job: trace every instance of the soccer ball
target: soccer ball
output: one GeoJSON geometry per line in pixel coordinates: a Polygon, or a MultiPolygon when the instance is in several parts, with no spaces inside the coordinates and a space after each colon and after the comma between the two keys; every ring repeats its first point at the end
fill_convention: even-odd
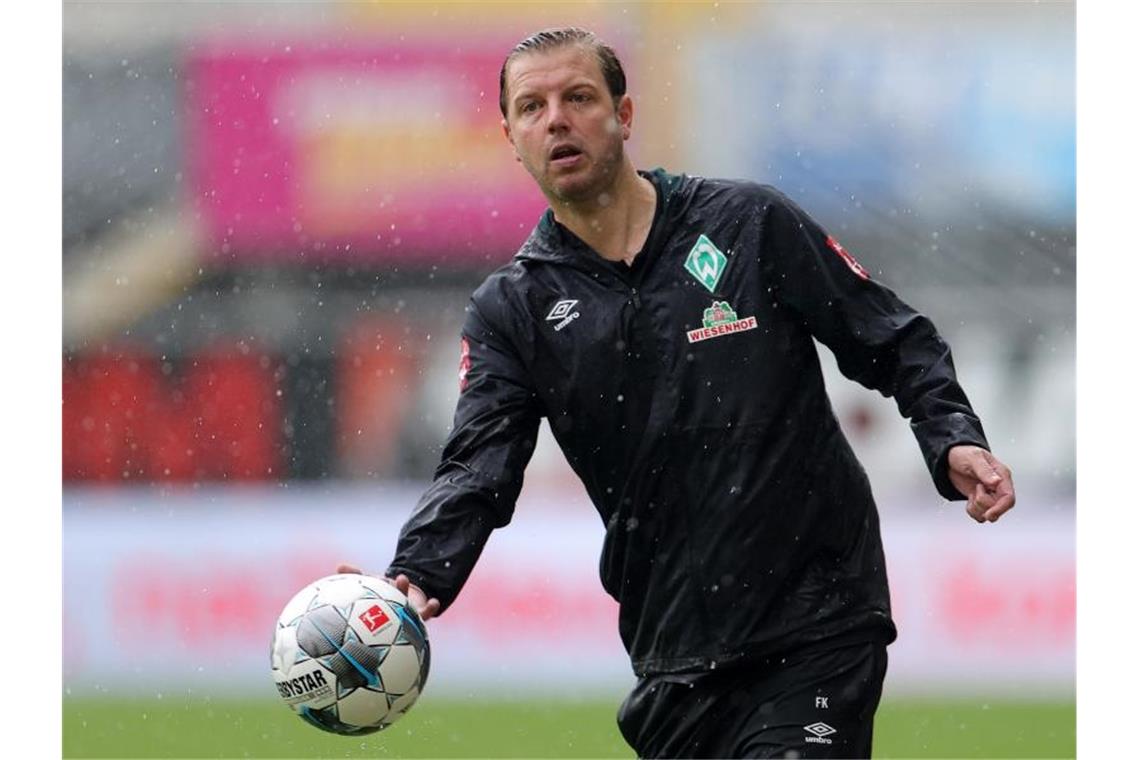
{"type": "Polygon", "coordinates": [[[358,574],[339,574],[322,578],[300,590],[286,605],[277,623],[271,646],[272,675],[282,699],[303,719],[320,729],[339,734],[357,736],[372,733],[391,725],[411,707],[421,693],[429,672],[430,652],[426,628],[406,597],[385,580],[358,574]]]}

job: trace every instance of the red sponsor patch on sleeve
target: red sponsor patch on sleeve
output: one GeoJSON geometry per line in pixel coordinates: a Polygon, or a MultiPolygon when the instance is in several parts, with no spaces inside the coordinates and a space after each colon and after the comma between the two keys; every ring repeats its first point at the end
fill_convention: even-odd
{"type": "Polygon", "coordinates": [[[459,371],[459,388],[461,392],[467,387],[467,375],[471,367],[470,350],[469,344],[466,338],[462,336],[461,341],[461,353],[459,371]]]}
{"type": "Polygon", "coordinates": [[[828,245],[847,265],[856,275],[865,280],[870,280],[869,274],[865,268],[832,236],[828,236],[826,240],[828,245]]]}

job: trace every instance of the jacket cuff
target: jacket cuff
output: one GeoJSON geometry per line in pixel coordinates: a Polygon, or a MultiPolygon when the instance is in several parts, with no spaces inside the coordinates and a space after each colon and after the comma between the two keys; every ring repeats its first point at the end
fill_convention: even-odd
{"type": "Polygon", "coordinates": [[[975,445],[990,451],[980,420],[973,416],[962,413],[953,413],[947,416],[910,424],[918,442],[932,479],[939,494],[949,501],[963,501],[968,498],[959,492],[949,479],[947,461],[950,448],[959,445],[975,445]]]}

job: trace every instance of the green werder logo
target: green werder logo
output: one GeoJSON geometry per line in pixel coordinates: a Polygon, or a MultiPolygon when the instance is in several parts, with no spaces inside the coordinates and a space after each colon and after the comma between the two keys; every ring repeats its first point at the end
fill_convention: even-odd
{"type": "Polygon", "coordinates": [[[685,268],[699,282],[711,292],[713,292],[725,268],[728,258],[702,233],[689,253],[685,263],[685,268]]]}

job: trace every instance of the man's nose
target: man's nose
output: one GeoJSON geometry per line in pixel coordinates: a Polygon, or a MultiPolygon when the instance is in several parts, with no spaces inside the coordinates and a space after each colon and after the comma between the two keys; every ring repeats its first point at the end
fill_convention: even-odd
{"type": "Polygon", "coordinates": [[[567,113],[564,105],[556,102],[551,102],[547,108],[547,126],[548,132],[553,133],[564,131],[568,129],[569,125],[567,118],[567,113]]]}

